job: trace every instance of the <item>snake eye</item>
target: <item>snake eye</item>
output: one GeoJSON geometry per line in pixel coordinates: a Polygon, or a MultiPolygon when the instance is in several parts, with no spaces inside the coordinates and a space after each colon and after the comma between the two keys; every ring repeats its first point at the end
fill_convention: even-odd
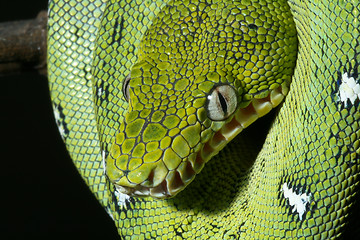
{"type": "Polygon", "coordinates": [[[131,78],[131,74],[128,74],[124,80],[122,90],[124,96],[127,102],[129,102],[129,85],[131,78]]]}
{"type": "Polygon", "coordinates": [[[236,92],[234,88],[228,85],[221,85],[219,86],[215,86],[210,93],[207,98],[207,103],[206,107],[207,107],[208,116],[211,120],[218,121],[224,120],[234,113],[237,107],[237,97],[236,92]]]}

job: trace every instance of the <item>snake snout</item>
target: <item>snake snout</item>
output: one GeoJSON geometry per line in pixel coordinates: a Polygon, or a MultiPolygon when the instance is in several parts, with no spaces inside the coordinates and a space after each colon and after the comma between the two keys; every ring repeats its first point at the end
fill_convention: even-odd
{"type": "Polygon", "coordinates": [[[146,109],[141,111],[134,111],[130,112],[126,115],[124,124],[121,125],[106,161],[106,173],[110,181],[117,185],[119,190],[131,196],[151,196],[157,198],[164,198],[174,196],[188,185],[194,178],[197,172],[198,166],[196,159],[196,152],[198,152],[200,145],[201,126],[198,122],[191,120],[197,117],[193,117],[182,119],[176,115],[170,114],[165,115],[164,111],[160,110],[156,111],[146,109]]]}
{"type": "Polygon", "coordinates": [[[114,170],[111,165],[107,165],[107,174],[110,179],[117,187],[121,192],[133,196],[141,197],[142,196],[151,196],[155,198],[168,198],[174,196],[186,187],[194,178],[196,174],[204,165],[204,161],[195,154],[192,154],[182,161],[178,166],[171,168],[164,163],[169,161],[176,162],[176,159],[165,159],[165,153],[159,161],[151,165],[149,164],[143,164],[143,166],[137,169],[132,172],[128,171],[122,171],[118,169],[114,170]],[[142,181],[137,184],[136,181],[142,181]]]}
{"type": "MultiPolygon", "coordinates": [[[[201,171],[206,163],[239,133],[257,119],[263,116],[280,103],[288,91],[288,87],[285,83],[276,89],[272,90],[264,97],[259,99],[255,98],[246,107],[237,109],[228,120],[219,122],[213,120],[208,129],[208,137],[201,137],[201,132],[205,132],[203,124],[198,121],[184,123],[180,118],[174,115],[163,117],[160,112],[150,112],[146,113],[141,112],[128,114],[126,123],[122,125],[106,161],[106,173],[109,178],[118,188],[122,192],[131,196],[150,196],[156,198],[166,198],[173,197],[189,185],[201,171]],[[146,118],[139,117],[146,116],[146,118]]],[[[197,119],[197,117],[188,117],[188,119],[197,119]]]]}

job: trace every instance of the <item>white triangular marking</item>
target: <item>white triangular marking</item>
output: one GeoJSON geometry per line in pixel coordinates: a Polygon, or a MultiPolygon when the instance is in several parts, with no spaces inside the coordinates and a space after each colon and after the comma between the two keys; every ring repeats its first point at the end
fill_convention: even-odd
{"type": "Polygon", "coordinates": [[[339,100],[345,104],[346,107],[347,105],[347,100],[350,100],[351,103],[354,104],[355,100],[360,98],[360,86],[355,80],[353,77],[349,77],[349,75],[348,73],[344,73],[342,76],[341,83],[339,88],[339,92],[338,94],[339,100]]]}
{"type": "Polygon", "coordinates": [[[297,211],[299,215],[300,220],[302,220],[303,214],[305,213],[307,204],[310,202],[310,196],[312,195],[306,195],[308,194],[304,193],[300,195],[296,194],[293,190],[288,188],[287,183],[284,183],[283,186],[282,190],[284,194],[284,197],[288,199],[291,206],[293,206],[293,208],[292,212],[293,212],[297,211]]]}

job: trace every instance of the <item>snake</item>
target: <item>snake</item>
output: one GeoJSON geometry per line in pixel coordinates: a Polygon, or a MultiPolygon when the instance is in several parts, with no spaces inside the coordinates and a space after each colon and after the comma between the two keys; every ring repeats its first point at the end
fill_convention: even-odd
{"type": "Polygon", "coordinates": [[[74,163],[85,182],[114,222],[121,239],[335,239],[359,235],[358,213],[359,183],[360,126],[359,31],[360,5],[358,1],[279,0],[183,0],[146,1],[134,0],[50,0],[48,16],[48,79],[55,119],[61,136],[74,163]]]}

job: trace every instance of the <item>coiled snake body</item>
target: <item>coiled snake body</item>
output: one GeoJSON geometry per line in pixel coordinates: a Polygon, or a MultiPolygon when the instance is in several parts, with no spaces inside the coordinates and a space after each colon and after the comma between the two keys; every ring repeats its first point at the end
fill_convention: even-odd
{"type": "Polygon", "coordinates": [[[343,236],[354,208],[359,182],[359,106],[360,88],[358,72],[359,66],[359,3],[355,1],[224,1],[210,0],[188,1],[160,1],[52,0],[49,5],[48,72],[55,117],[61,134],[74,163],[90,188],[114,220],[120,236],[126,239],[237,239],[291,238],[328,239],[343,236]],[[262,147],[259,135],[239,132],[282,102],[262,147]]]}

